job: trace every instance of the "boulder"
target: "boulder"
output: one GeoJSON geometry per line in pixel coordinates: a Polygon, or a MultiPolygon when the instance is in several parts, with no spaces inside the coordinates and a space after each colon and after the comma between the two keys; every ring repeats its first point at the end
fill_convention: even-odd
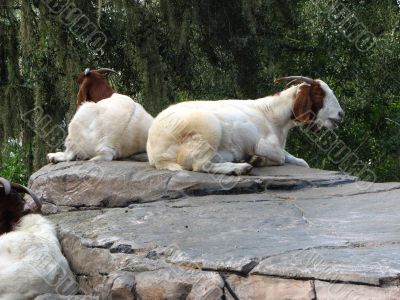
{"type": "Polygon", "coordinates": [[[215,194],[248,194],[262,192],[269,189],[294,190],[312,186],[332,186],[356,181],[356,178],[339,172],[324,171],[293,166],[264,168],[259,168],[253,171],[252,176],[244,176],[240,177],[190,172],[185,171],[175,172],[155,170],[147,162],[121,161],[100,162],[80,161],[75,161],[46,166],[31,176],[29,182],[29,187],[44,198],[43,212],[47,213],[54,213],[74,210],[113,207],[125,207],[131,204],[181,198],[187,196],[197,196],[215,194]]]}
{"type": "Polygon", "coordinates": [[[370,299],[389,299],[396,294],[400,271],[400,214],[400,183],[380,184],[360,181],[348,174],[289,166],[255,169],[250,176],[234,177],[188,172],[156,171],[145,162],[116,161],[112,162],[73,162],[47,166],[30,177],[30,187],[44,198],[48,216],[57,226],[63,250],[79,282],[81,294],[98,296],[104,299],[155,299],[331,299],[341,299],[339,293],[330,295],[332,287],[342,289],[342,285],[363,295],[375,295],[370,299]]]}

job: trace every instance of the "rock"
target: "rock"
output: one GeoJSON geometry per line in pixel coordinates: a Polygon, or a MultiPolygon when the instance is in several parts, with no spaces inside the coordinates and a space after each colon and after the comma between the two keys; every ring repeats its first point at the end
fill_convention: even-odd
{"type": "Polygon", "coordinates": [[[399,190],[393,189],[385,190],[381,185],[382,192],[348,195],[324,196],[323,191],[319,191],[321,199],[313,199],[293,192],[293,200],[271,192],[247,195],[213,195],[140,204],[131,209],[120,208],[62,213],[50,217],[62,229],[61,233],[64,250],[73,270],[79,273],[92,275],[116,270],[117,266],[124,265],[126,270],[135,272],[145,266],[158,269],[169,263],[201,269],[279,276],[291,278],[313,278],[325,280],[337,280],[376,285],[400,274],[400,243],[398,233],[400,225],[400,216],[397,212],[400,207],[399,190]],[[110,249],[118,248],[131,250],[113,254],[110,249]],[[96,256],[96,262],[86,258],[96,256]]]}
{"type": "Polygon", "coordinates": [[[192,300],[211,300],[220,299],[223,294],[223,283],[219,275],[208,272],[202,272],[191,269],[182,269],[172,267],[172,268],[148,272],[140,273],[136,275],[136,292],[139,299],[144,300],[164,299],[167,300],[183,299],[192,300]]]}
{"type": "Polygon", "coordinates": [[[86,295],[102,295],[103,293],[107,293],[107,295],[110,291],[111,286],[107,285],[108,277],[107,275],[103,275],[99,274],[94,276],[90,275],[76,275],[77,279],[80,289],[80,293],[86,295]],[[108,290],[105,288],[106,286],[108,290]]]}
{"type": "Polygon", "coordinates": [[[312,282],[308,280],[308,281],[285,279],[261,276],[256,275],[243,278],[232,274],[227,280],[229,285],[238,299],[265,300],[278,300],[282,299],[301,300],[309,300],[316,299],[312,282]]]}
{"type": "Polygon", "coordinates": [[[105,162],[86,162],[78,161],[46,166],[31,176],[29,186],[34,189],[38,195],[43,196],[44,202],[43,210],[48,213],[52,213],[57,212],[57,207],[68,207],[72,210],[83,207],[89,208],[94,207],[123,207],[135,202],[150,201],[156,200],[165,195],[166,182],[168,181],[171,175],[166,171],[158,171],[150,167],[147,163],[119,161],[105,162]]]}
{"type": "Polygon", "coordinates": [[[363,299],[370,300],[374,299],[385,300],[396,300],[400,299],[400,289],[398,286],[386,287],[383,288],[350,284],[328,283],[330,282],[315,281],[315,288],[318,300],[336,300],[359,299],[363,299]]]}
{"type": "Polygon", "coordinates": [[[203,300],[224,298],[229,299],[272,299],[315,299],[314,284],[318,300],[329,296],[324,281],[337,285],[344,283],[362,295],[383,295],[396,293],[395,285],[400,283],[400,214],[400,183],[375,184],[359,181],[354,177],[341,173],[290,166],[254,169],[252,176],[232,177],[189,172],[156,171],[145,162],[116,161],[103,163],[77,162],[49,165],[31,176],[30,187],[45,198],[47,212],[55,213],[47,217],[57,224],[63,251],[79,281],[81,293],[96,295],[103,299],[112,296],[121,299],[176,299],[203,300]]]}
{"type": "Polygon", "coordinates": [[[171,274],[167,271],[163,271],[147,272],[141,273],[137,276],[137,280],[136,291],[142,300],[164,299],[167,300],[182,299],[186,299],[191,289],[191,285],[186,281],[179,281],[173,278],[171,278],[171,274]]]}
{"type": "Polygon", "coordinates": [[[55,294],[44,294],[46,295],[42,295],[35,298],[35,300],[99,300],[99,297],[95,296],[83,295],[67,296],[63,296],[55,294]]]}
{"type": "Polygon", "coordinates": [[[321,200],[299,198],[294,202],[305,223],[302,230],[297,234],[303,238],[297,243],[300,247],[291,249],[281,246],[282,251],[262,260],[252,272],[256,274],[288,276],[299,278],[312,278],[333,281],[346,281],[374,285],[378,285],[397,276],[400,272],[400,242],[398,234],[400,227],[400,217],[396,210],[400,204],[399,200],[400,190],[390,188],[383,192],[363,193],[345,197],[337,196],[325,198],[322,195],[321,200]],[[325,241],[317,245],[313,244],[316,240],[325,241]],[[302,246],[304,240],[308,240],[307,247],[302,246]]]}
{"type": "Polygon", "coordinates": [[[61,234],[61,243],[63,250],[65,256],[69,262],[71,269],[74,273],[89,275],[95,275],[105,273],[110,273],[115,270],[116,262],[115,263],[116,258],[112,255],[108,249],[102,249],[87,247],[83,246],[82,240],[71,234],[65,233],[67,234],[61,234]],[[90,259],[94,257],[97,259],[90,259]]]}
{"type": "Polygon", "coordinates": [[[245,194],[265,191],[267,189],[280,189],[291,190],[314,186],[330,186],[342,183],[355,182],[356,178],[342,173],[303,168],[296,166],[261,168],[255,169],[251,176],[234,177],[217,174],[207,174],[183,171],[175,172],[155,170],[145,162],[122,161],[100,162],[79,161],[60,163],[55,165],[49,164],[30,177],[29,187],[44,199],[43,212],[48,213],[53,213],[71,210],[105,207],[125,207],[133,203],[150,202],[158,200],[179,198],[190,195],[194,196],[214,194],[245,194]]]}
{"type": "Polygon", "coordinates": [[[215,273],[207,272],[209,273],[202,273],[203,275],[193,286],[186,300],[212,300],[221,299],[224,294],[224,282],[221,277],[221,276],[215,273]]]}
{"type": "Polygon", "coordinates": [[[101,299],[125,300],[135,300],[135,278],[134,273],[121,271],[118,271],[111,274],[108,279],[108,282],[104,285],[101,299]]]}

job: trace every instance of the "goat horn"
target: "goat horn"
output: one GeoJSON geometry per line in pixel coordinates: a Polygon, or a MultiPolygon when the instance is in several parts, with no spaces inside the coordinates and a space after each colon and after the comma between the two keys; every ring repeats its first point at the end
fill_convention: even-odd
{"type": "Polygon", "coordinates": [[[310,78],[302,76],[289,76],[287,77],[283,77],[275,80],[275,83],[277,83],[283,80],[299,80],[306,83],[311,84],[315,81],[314,80],[310,78]]]}
{"type": "Polygon", "coordinates": [[[114,70],[109,68],[100,68],[96,70],[95,71],[101,74],[113,73],[117,74],[119,73],[114,70]]]}
{"type": "Polygon", "coordinates": [[[11,183],[7,180],[1,177],[0,178],[0,183],[4,186],[5,194],[8,195],[11,191],[11,189],[15,189],[17,192],[22,193],[27,193],[31,196],[35,203],[37,207],[37,209],[40,213],[42,206],[42,198],[39,198],[33,191],[26,187],[16,183],[11,183]]]}
{"type": "Polygon", "coordinates": [[[5,179],[1,177],[0,178],[0,182],[3,186],[4,187],[5,195],[8,195],[9,194],[11,190],[11,186],[10,182],[5,179]]]}
{"type": "Polygon", "coordinates": [[[13,183],[12,182],[12,187],[16,189],[16,190],[24,193],[28,193],[31,196],[35,203],[39,211],[41,210],[42,204],[42,198],[39,198],[33,191],[26,187],[19,184],[13,183]]]}
{"type": "Polygon", "coordinates": [[[295,80],[291,80],[288,84],[287,82],[286,87],[287,88],[293,85],[294,84],[299,82],[299,80],[297,79],[293,79],[295,80]]]}

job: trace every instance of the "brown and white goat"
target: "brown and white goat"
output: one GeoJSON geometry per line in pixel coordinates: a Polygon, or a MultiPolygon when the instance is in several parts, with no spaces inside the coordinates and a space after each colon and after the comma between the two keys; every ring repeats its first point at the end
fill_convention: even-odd
{"type": "MultiPolygon", "coordinates": [[[[86,71],[80,78],[81,85],[77,103],[78,109],[71,121],[68,128],[68,135],[65,142],[65,152],[48,153],[47,157],[48,161],[54,163],[79,159],[84,160],[111,160],[128,157],[132,155],[145,152],[148,135],[148,131],[154,118],[138,103],[134,102],[130,97],[116,93],[112,89],[105,77],[98,74],[100,70],[94,71],[86,71]],[[87,101],[81,104],[82,99],[92,101],[87,101]],[[108,95],[106,99],[103,98],[108,95]]],[[[109,71],[111,69],[99,69],[109,71]]]]}
{"type": "Polygon", "coordinates": [[[158,115],[150,128],[147,149],[150,164],[158,169],[177,170],[190,170],[202,172],[240,175],[249,173],[253,166],[248,163],[241,163],[241,161],[249,161],[253,157],[261,157],[264,166],[281,165],[288,163],[308,167],[307,163],[302,159],[294,157],[285,151],[286,140],[289,130],[296,125],[305,124],[314,124],[319,127],[336,128],[343,118],[343,111],[333,92],[325,82],[304,77],[293,76],[284,78],[288,80],[299,80],[304,83],[291,87],[276,95],[254,100],[193,101],[180,103],[169,107],[158,115]]]}
{"type": "Polygon", "coordinates": [[[32,299],[41,294],[54,293],[65,295],[75,294],[77,289],[76,281],[70,269],[67,261],[61,252],[61,248],[53,224],[40,215],[41,201],[31,190],[17,184],[9,183],[5,178],[0,178],[0,300],[19,300],[32,299]],[[36,209],[26,209],[26,202],[18,193],[29,193],[36,204],[36,209]]]}
{"type": "Polygon", "coordinates": [[[116,73],[114,70],[106,68],[102,68],[95,70],[90,70],[88,67],[84,72],[80,74],[78,78],[79,90],[77,97],[76,105],[77,109],[82,103],[86,101],[95,102],[111,97],[114,92],[111,86],[106,77],[107,74],[112,72],[116,73]]]}

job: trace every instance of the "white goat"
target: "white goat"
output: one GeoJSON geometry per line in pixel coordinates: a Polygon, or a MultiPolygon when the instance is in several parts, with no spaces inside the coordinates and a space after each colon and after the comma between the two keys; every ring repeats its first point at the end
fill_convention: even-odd
{"type": "Polygon", "coordinates": [[[146,112],[144,108],[129,97],[121,94],[114,93],[111,97],[100,101],[96,103],[86,102],[81,105],[69,125],[69,132],[65,142],[66,149],[65,152],[50,153],[46,156],[49,161],[54,163],[78,159],[105,160],[110,160],[127,157],[137,153],[145,152],[148,132],[153,120],[152,116],[146,112]]]}
{"type": "Polygon", "coordinates": [[[203,172],[240,175],[249,173],[253,166],[248,163],[239,163],[243,161],[248,161],[256,156],[263,159],[263,165],[283,165],[285,162],[308,167],[306,162],[289,154],[284,150],[288,133],[291,128],[299,124],[313,124],[320,127],[336,128],[343,118],[343,111],[331,89],[323,81],[297,76],[282,78],[290,80],[299,80],[306,83],[291,87],[276,95],[254,100],[193,101],[180,103],[169,107],[158,115],[155,119],[149,133],[147,148],[150,164],[159,169],[165,169],[174,171],[183,169],[203,172]]]}
{"type": "MultiPolygon", "coordinates": [[[[63,295],[76,294],[77,286],[75,279],[63,254],[53,225],[42,216],[24,208],[25,201],[16,193],[11,193],[11,184],[0,177],[0,181],[4,187],[0,189],[0,264],[0,300],[17,300],[32,299],[39,295],[47,293],[55,293],[63,295]]],[[[22,188],[30,193],[38,204],[37,197],[32,194],[30,190],[22,188]]]]}

